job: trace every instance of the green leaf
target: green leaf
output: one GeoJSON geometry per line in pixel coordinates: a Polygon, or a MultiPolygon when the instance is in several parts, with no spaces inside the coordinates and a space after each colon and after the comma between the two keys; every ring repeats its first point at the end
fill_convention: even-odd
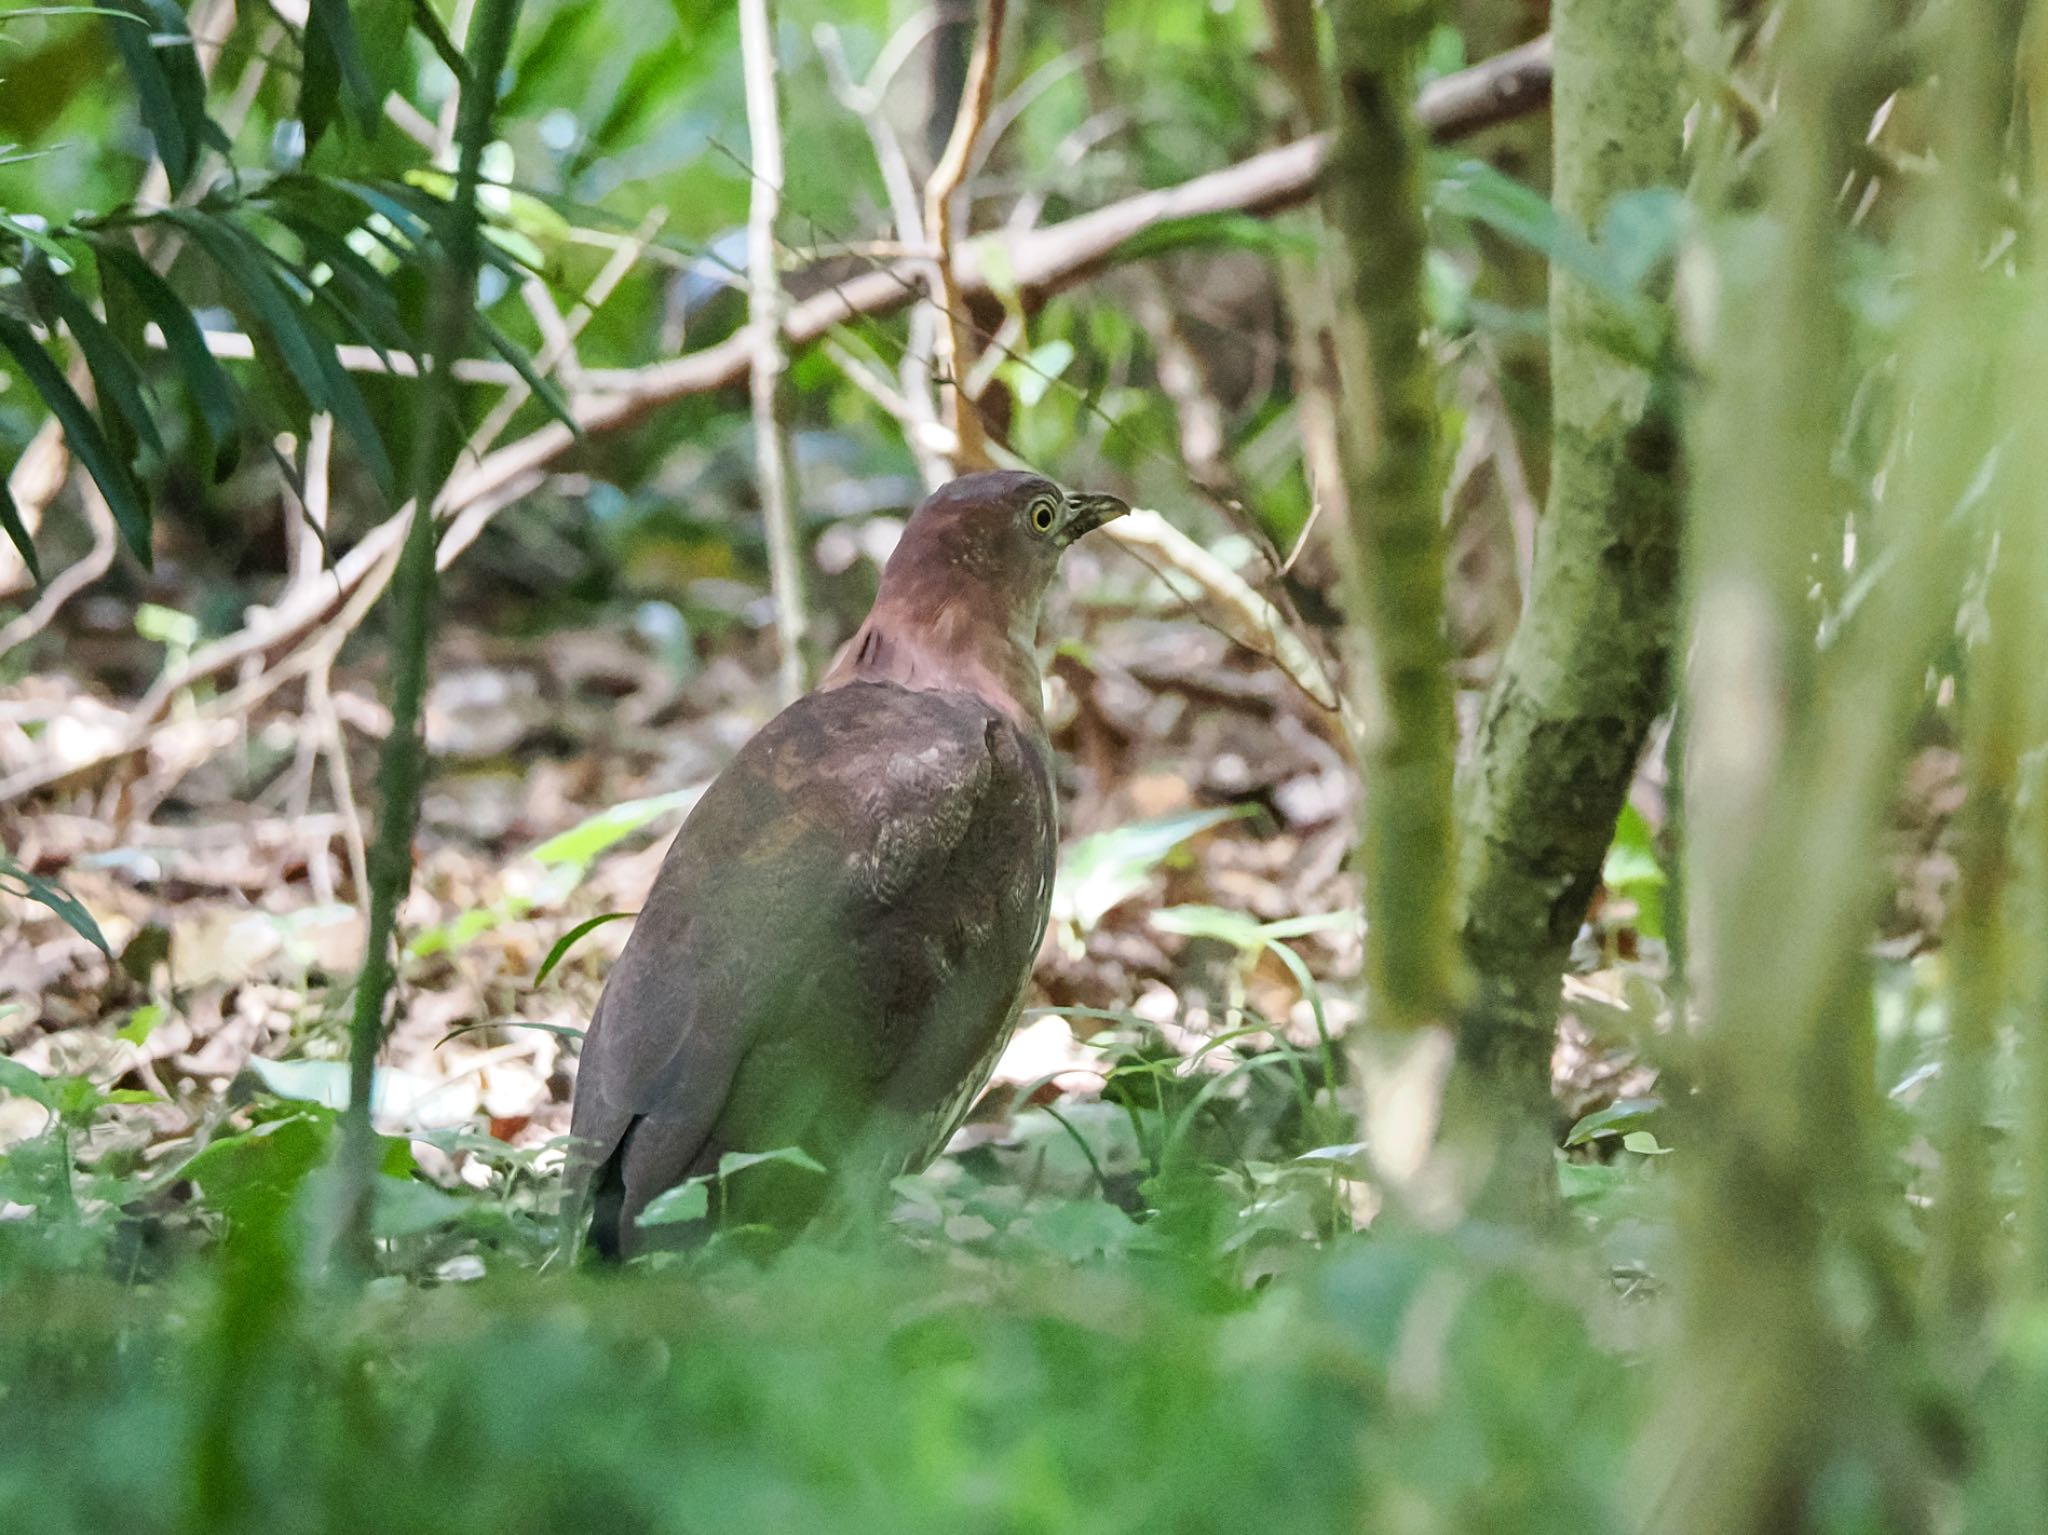
{"type": "Polygon", "coordinates": [[[591,817],[533,849],[531,856],[544,866],[586,867],[609,848],[661,817],[693,805],[703,792],[702,786],[623,803],[591,817]]]}
{"type": "MultiPolygon", "coordinates": [[[[405,183],[385,183],[382,188],[385,204],[395,203],[409,211],[414,222],[431,232],[433,240],[446,247],[442,237],[445,221],[455,214],[450,201],[455,189],[455,179],[443,172],[422,169],[408,172],[405,183]]],[[[482,224],[478,253],[482,260],[498,269],[513,282],[521,282],[541,268],[540,252],[496,224],[482,224]]],[[[488,182],[479,185],[480,196],[505,190],[488,182]]],[[[529,198],[550,220],[558,217],[544,204],[529,198]]],[[[511,199],[516,206],[520,196],[511,193],[511,199]]]]}
{"type": "Polygon", "coordinates": [[[27,1066],[0,1055],[0,1091],[29,1099],[43,1106],[54,1114],[57,1108],[57,1097],[54,1085],[47,1079],[27,1066]]]}
{"type": "Polygon", "coordinates": [[[141,113],[163,160],[173,194],[183,191],[195,168],[202,145],[226,142],[205,112],[205,83],[184,14],[172,0],[112,0],[115,7],[136,17],[143,25],[113,24],[109,31],[137,92],[141,113]]]}
{"type": "Polygon", "coordinates": [[[1665,906],[1667,871],[1656,853],[1653,834],[1638,810],[1625,804],[1617,822],[1614,839],[1602,865],[1602,882],[1615,893],[1637,906],[1636,928],[1645,938],[1662,939],[1665,935],[1665,906]]]}
{"type": "Polygon", "coordinates": [[[1251,813],[1251,806],[1233,806],[1185,813],[1132,824],[1081,839],[1066,851],[1055,885],[1052,904],[1054,916],[1085,933],[1111,909],[1142,889],[1154,868],[1183,843],[1201,832],[1251,813]]]}
{"type": "Polygon", "coordinates": [[[46,319],[61,320],[79,347],[102,401],[112,405],[151,453],[161,460],[165,455],[164,445],[144,396],[142,375],[106,326],[83,299],[42,260],[32,260],[24,264],[23,274],[30,292],[46,319]]]}
{"type": "Polygon", "coordinates": [[[822,1175],[827,1171],[823,1165],[800,1147],[791,1146],[756,1153],[730,1152],[721,1155],[716,1176],[722,1180],[753,1167],[764,1165],[783,1165],[822,1175]]]}
{"type": "Polygon", "coordinates": [[[1123,1210],[1100,1199],[1066,1200],[1032,1211],[1027,1228],[1033,1241],[1058,1258],[1077,1264],[1126,1251],[1142,1234],[1142,1230],[1123,1210]]]}
{"type": "Polygon", "coordinates": [[[341,64],[329,38],[325,5],[309,5],[301,42],[302,69],[296,112],[304,130],[304,153],[308,158],[329,130],[339,98],[341,79],[341,64]]]}
{"type": "Polygon", "coordinates": [[[1540,252],[1552,263],[1617,299],[1630,296],[1631,288],[1585,233],[1559,213],[1546,197],[1481,160],[1444,158],[1437,161],[1429,198],[1431,208],[1485,225],[1540,252]]]}
{"type": "Polygon", "coordinates": [[[0,228],[21,239],[49,258],[63,265],[71,264],[73,257],[61,244],[46,231],[0,211],[0,228]]]}
{"type": "Polygon", "coordinates": [[[1605,1135],[1624,1133],[1643,1124],[1649,1116],[1663,1107],[1662,1099],[1655,1097],[1620,1098],[1604,1108],[1585,1115],[1573,1125],[1563,1142],[1566,1148],[1581,1146],[1605,1135]]]}
{"type": "Polygon", "coordinates": [[[435,226],[431,221],[406,206],[378,184],[343,179],[332,183],[337,187],[347,191],[365,206],[367,211],[381,216],[415,249],[435,240],[435,226]]]}
{"type": "Polygon", "coordinates": [[[141,1046],[167,1014],[162,1004],[150,1003],[134,1008],[127,1020],[116,1032],[116,1038],[133,1045],[141,1046]]]}
{"type": "Polygon", "coordinates": [[[539,373],[521,348],[517,346],[479,310],[473,316],[473,321],[490,345],[516,372],[548,410],[580,440],[583,435],[581,426],[571,413],[568,403],[554,383],[539,373]]]}
{"type": "Polygon", "coordinates": [[[281,1098],[316,1103],[333,1110],[342,1110],[348,1106],[350,1066],[346,1061],[302,1060],[274,1061],[252,1055],[247,1062],[247,1068],[257,1076],[271,1093],[281,1098]]]}
{"type": "Polygon", "coordinates": [[[683,1223],[704,1218],[709,1212],[709,1178],[696,1177],[656,1195],[636,1218],[638,1226],[654,1226],[683,1223]]]}
{"type": "Polygon", "coordinates": [[[0,889],[12,888],[8,893],[45,905],[78,934],[98,948],[111,960],[114,956],[97,923],[85,906],[61,887],[29,872],[7,854],[0,852],[0,889]]]}
{"type": "Polygon", "coordinates": [[[451,1193],[414,1177],[380,1177],[372,1220],[373,1234],[383,1240],[420,1236],[446,1227],[477,1210],[477,1202],[451,1193]]]}
{"type": "Polygon", "coordinates": [[[1684,233],[1688,209],[1683,193],[1673,187],[1644,188],[1616,196],[1607,207],[1602,223],[1601,246],[1612,269],[1631,291],[1640,291],[1645,281],[1673,255],[1684,233]]]}
{"type": "Polygon", "coordinates": [[[0,346],[13,356],[32,388],[59,419],[69,445],[106,498],[126,541],[146,570],[152,568],[151,521],[148,505],[130,472],[104,436],[97,421],[26,327],[7,315],[0,315],[0,346]]]}
{"type": "Polygon", "coordinates": [[[1267,936],[1259,922],[1245,913],[1208,905],[1189,904],[1159,909],[1151,913],[1149,920],[1153,926],[1163,932],[1224,942],[1246,953],[1256,953],[1267,945],[1267,936]]]}
{"type": "Polygon", "coordinates": [[[543,984],[572,947],[590,932],[611,922],[635,916],[637,912],[612,911],[593,917],[577,924],[559,938],[549,951],[535,976],[533,984],[536,988],[543,984]]]}
{"type": "Polygon", "coordinates": [[[411,0],[411,11],[414,23],[433,49],[436,55],[455,77],[459,90],[467,90],[470,77],[468,62],[434,10],[429,0],[411,0]]]}
{"type": "Polygon", "coordinates": [[[8,485],[9,475],[0,472],[0,526],[20,555],[33,581],[40,587],[43,580],[38,559],[29,533],[22,521],[8,485]]]}
{"type": "Polygon", "coordinates": [[[383,276],[346,240],[308,218],[279,209],[277,217],[302,243],[309,259],[328,268],[327,284],[342,287],[357,321],[371,329],[389,367],[389,357],[382,352],[385,345],[417,358],[417,350],[399,315],[395,301],[383,276]]]}
{"type": "Polygon", "coordinates": [[[360,392],[340,364],[332,343],[309,326],[277,274],[279,264],[273,254],[235,225],[193,210],[172,208],[163,215],[192,234],[250,306],[286,368],[315,409],[330,411],[355,445],[378,484],[388,497],[393,491],[396,475],[360,392]]]}
{"type": "MultiPolygon", "coordinates": [[[[376,132],[382,104],[362,57],[350,12],[350,0],[309,0],[305,43],[309,57],[317,44],[332,60],[355,114],[359,130],[366,138],[376,132]]],[[[308,124],[308,149],[311,145],[311,130],[308,124]]]]}
{"type": "Polygon", "coordinates": [[[134,296],[158,327],[197,413],[208,443],[211,477],[217,484],[233,471],[240,452],[239,412],[235,387],[208,347],[194,314],[148,264],[115,238],[94,241],[104,287],[111,277],[134,296]]]}
{"type": "Polygon", "coordinates": [[[1004,370],[1020,404],[1028,408],[1037,405],[1072,363],[1076,354],[1072,343],[1062,338],[1055,338],[1034,348],[1028,353],[1005,364],[1004,370]]]}
{"type": "Polygon", "coordinates": [[[332,1136],[333,1116],[301,1112],[265,1121],[246,1132],[214,1140],[179,1168],[179,1175],[197,1185],[201,1204],[236,1221],[257,1225],[273,1224],[283,1213],[303,1182],[323,1160],[332,1136]]]}
{"type": "Polygon", "coordinates": [[[1175,251],[1193,249],[1240,249],[1272,253],[1286,252],[1306,257],[1315,257],[1319,244],[1310,233],[1242,212],[1226,211],[1166,219],[1145,228],[1116,248],[1117,261],[1149,258],[1175,251]]]}

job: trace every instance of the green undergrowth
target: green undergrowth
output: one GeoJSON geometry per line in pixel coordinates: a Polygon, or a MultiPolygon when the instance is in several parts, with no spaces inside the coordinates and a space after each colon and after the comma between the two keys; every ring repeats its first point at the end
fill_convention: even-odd
{"type": "Polygon", "coordinates": [[[1547,1282],[1474,1239],[1385,1235],[1337,1241],[1292,1276],[1228,1303],[1169,1261],[983,1262],[896,1247],[860,1254],[803,1244],[762,1267],[736,1261],[620,1274],[510,1274],[465,1285],[374,1287],[354,1299],[302,1290],[281,1273],[227,1258],[188,1268],[170,1284],[143,1288],[52,1273],[15,1276],[0,1337],[0,1529],[49,1532],[214,1530],[571,1531],[1013,1531],[1490,1530],[1590,1532],[1619,1528],[1613,1496],[1643,1385],[1618,1353],[1596,1344],[1572,1284],[1547,1282]]]}

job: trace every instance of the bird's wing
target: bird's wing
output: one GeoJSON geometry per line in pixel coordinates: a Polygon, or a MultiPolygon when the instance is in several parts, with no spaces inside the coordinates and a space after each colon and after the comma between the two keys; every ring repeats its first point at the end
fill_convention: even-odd
{"type": "MultiPolygon", "coordinates": [[[[628,1207],[708,1166],[721,1146],[799,1126],[829,1098],[860,1082],[891,1080],[906,1049],[926,1050],[933,1011],[1002,1012],[1013,1003],[1042,929],[1054,841],[1050,784],[1040,749],[1002,712],[972,696],[862,682],[802,698],[763,729],[703,796],[678,835],[608,983],[583,1051],[573,1128],[586,1172],[598,1173],[624,1148],[628,1207]]],[[[983,1053],[965,1041],[937,1054],[951,1056],[983,1053]]]]}

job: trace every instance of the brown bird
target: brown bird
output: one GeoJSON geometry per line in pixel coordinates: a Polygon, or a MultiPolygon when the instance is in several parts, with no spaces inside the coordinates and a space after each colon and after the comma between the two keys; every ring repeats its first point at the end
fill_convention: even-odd
{"type": "MultiPolygon", "coordinates": [[[[569,1218],[609,1257],[635,1252],[652,1232],[635,1221],[658,1192],[717,1169],[722,1155],[799,1146],[828,1165],[833,1190],[878,1192],[886,1178],[927,1164],[967,1111],[1012,1031],[1048,915],[1057,846],[1056,809],[1035,647],[1041,604],[1063,548],[1128,508],[1110,495],[1073,495],[1034,473],[969,474],[935,491],[911,516],[868,616],[819,685],[765,725],[709,787],[678,833],[604,990],[583,1046],[573,1112],[569,1218]]],[[[824,1198],[827,1180],[801,1173],[779,1182],[761,1167],[731,1181],[723,1216],[792,1224],[824,1198]]]]}

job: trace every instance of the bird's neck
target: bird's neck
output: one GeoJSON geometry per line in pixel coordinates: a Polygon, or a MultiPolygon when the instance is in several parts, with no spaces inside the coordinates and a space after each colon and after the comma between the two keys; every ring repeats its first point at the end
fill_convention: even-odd
{"type": "Polygon", "coordinates": [[[960,595],[933,606],[891,599],[886,589],[860,628],[847,643],[820,684],[821,691],[858,681],[890,682],[913,690],[962,691],[987,699],[1032,732],[1042,730],[1042,678],[1035,654],[1036,607],[1029,614],[1005,612],[1006,605],[982,605],[960,595]]]}

